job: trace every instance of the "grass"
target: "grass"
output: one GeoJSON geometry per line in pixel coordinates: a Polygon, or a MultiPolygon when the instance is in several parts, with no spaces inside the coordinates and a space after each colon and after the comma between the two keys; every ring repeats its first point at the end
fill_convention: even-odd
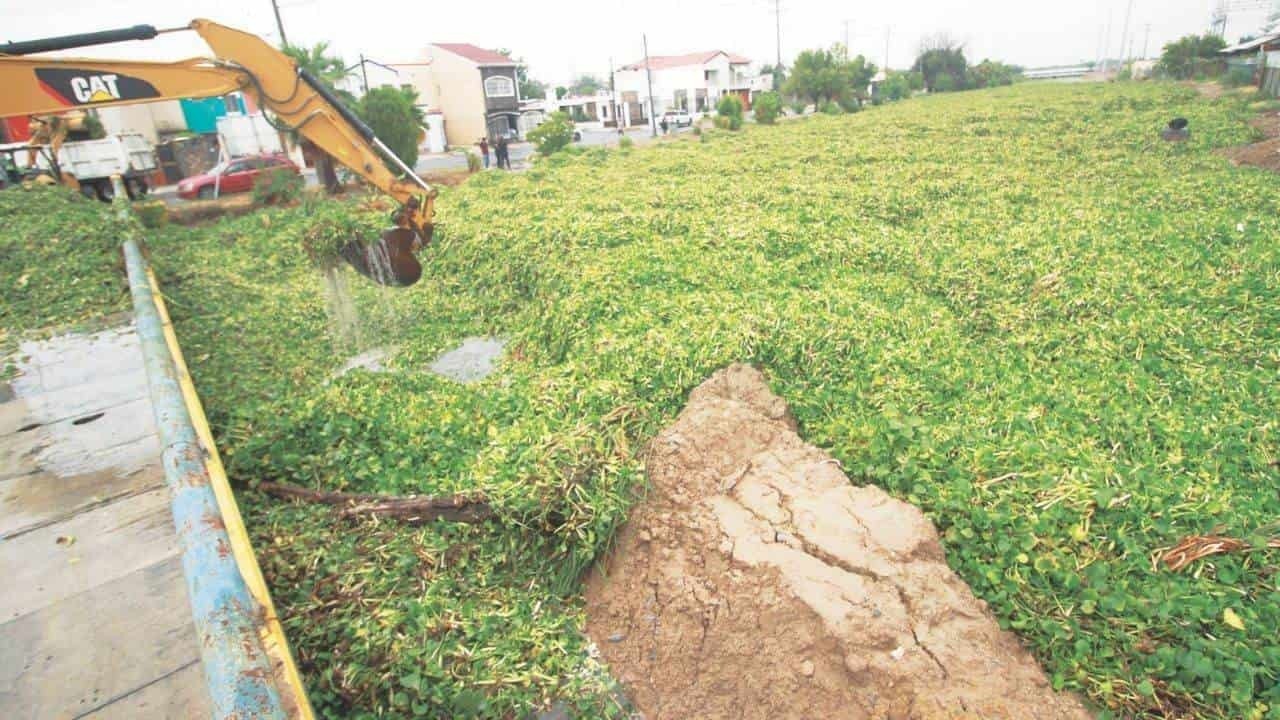
{"type": "Polygon", "coordinates": [[[199,230],[167,228],[151,244],[181,339],[234,478],[380,492],[483,491],[500,511],[501,522],[480,526],[336,523],[326,511],[242,493],[248,521],[316,704],[326,717],[513,717],[562,699],[587,718],[619,713],[609,680],[584,653],[576,577],[608,542],[641,482],[642,443],[677,414],[688,391],[717,368],[740,359],[760,364],[795,410],[805,438],[836,455],[855,482],[875,483],[923,508],[940,528],[950,563],[1039,656],[1056,687],[1082,692],[1112,717],[1280,718],[1280,580],[1276,550],[1215,557],[1177,575],[1153,565],[1152,554],[1195,532],[1251,537],[1280,518],[1277,429],[1280,359],[1280,177],[1231,165],[1210,151],[1251,138],[1243,101],[1199,99],[1189,88],[1151,84],[1033,84],[901,102],[852,116],[821,117],[627,151],[594,150],[547,160],[525,174],[486,173],[441,194],[441,223],[422,283],[407,292],[353,286],[368,325],[355,343],[328,326],[321,283],[299,249],[312,209],[276,209],[199,230]],[[459,386],[423,371],[432,358],[465,336],[489,332],[511,339],[501,372],[478,385],[459,386]],[[346,356],[370,344],[396,344],[390,373],[333,375],[346,356]],[[1192,141],[1166,145],[1156,133],[1174,115],[1191,119],[1192,141]]]}

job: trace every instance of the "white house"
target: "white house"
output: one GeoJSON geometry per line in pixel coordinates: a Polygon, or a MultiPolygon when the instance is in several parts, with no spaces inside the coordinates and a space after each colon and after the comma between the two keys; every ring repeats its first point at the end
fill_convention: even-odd
{"type": "Polygon", "coordinates": [[[615,73],[615,84],[620,118],[625,126],[647,123],[650,105],[659,116],[668,110],[677,109],[696,114],[711,111],[720,97],[728,92],[739,95],[748,109],[755,94],[771,89],[772,77],[760,75],[752,70],[750,58],[718,50],[713,50],[674,56],[649,56],[647,69],[644,60],[624,66],[615,73]],[[650,74],[652,83],[652,98],[649,91],[650,74]]]}

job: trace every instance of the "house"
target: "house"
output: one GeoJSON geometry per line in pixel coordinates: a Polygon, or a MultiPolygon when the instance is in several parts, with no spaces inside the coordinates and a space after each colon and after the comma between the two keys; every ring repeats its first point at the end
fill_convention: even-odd
{"type": "Polygon", "coordinates": [[[1254,81],[1265,94],[1275,97],[1280,95],[1280,32],[1269,32],[1257,38],[1224,48],[1219,54],[1225,56],[1229,72],[1237,68],[1241,68],[1252,76],[1254,81]]]}
{"type": "Polygon", "coordinates": [[[748,109],[754,95],[772,88],[772,77],[753,72],[749,58],[719,50],[714,50],[671,56],[654,56],[622,67],[615,74],[615,88],[623,126],[647,123],[649,106],[659,115],[669,110],[683,110],[694,114],[712,111],[721,96],[727,93],[738,94],[748,109]],[[650,76],[652,84],[652,98],[649,90],[650,76]]]}
{"type": "Polygon", "coordinates": [[[521,108],[517,72],[521,64],[504,55],[466,43],[435,43],[428,46],[409,74],[410,82],[419,93],[419,102],[439,111],[443,115],[445,135],[450,146],[469,146],[483,137],[494,139],[503,134],[520,133],[521,108]]]}
{"type": "Polygon", "coordinates": [[[612,93],[607,89],[600,89],[595,94],[585,95],[568,95],[553,101],[557,109],[570,115],[574,122],[580,126],[601,127],[614,127],[617,115],[612,93]]]}

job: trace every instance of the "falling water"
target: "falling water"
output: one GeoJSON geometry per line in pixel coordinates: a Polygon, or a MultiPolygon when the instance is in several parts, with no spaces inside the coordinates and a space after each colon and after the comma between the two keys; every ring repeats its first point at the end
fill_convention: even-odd
{"type": "Polygon", "coordinates": [[[362,343],[362,337],[359,312],[352,296],[346,276],[346,270],[342,266],[334,265],[324,269],[323,274],[328,313],[336,348],[345,350],[359,347],[362,343]]]}

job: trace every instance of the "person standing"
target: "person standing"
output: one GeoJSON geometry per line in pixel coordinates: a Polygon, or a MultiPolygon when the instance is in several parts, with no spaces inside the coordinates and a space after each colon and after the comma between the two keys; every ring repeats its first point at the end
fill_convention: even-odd
{"type": "Polygon", "coordinates": [[[483,160],[483,167],[487,170],[490,166],[490,150],[487,138],[482,137],[479,142],[479,147],[483,160]]]}
{"type": "Polygon", "coordinates": [[[664,116],[661,121],[660,124],[661,131],[664,136],[668,134],[669,124],[667,118],[664,116]]]}
{"type": "Polygon", "coordinates": [[[497,165],[499,169],[511,170],[508,141],[505,135],[500,135],[496,142],[496,155],[497,165]]]}

